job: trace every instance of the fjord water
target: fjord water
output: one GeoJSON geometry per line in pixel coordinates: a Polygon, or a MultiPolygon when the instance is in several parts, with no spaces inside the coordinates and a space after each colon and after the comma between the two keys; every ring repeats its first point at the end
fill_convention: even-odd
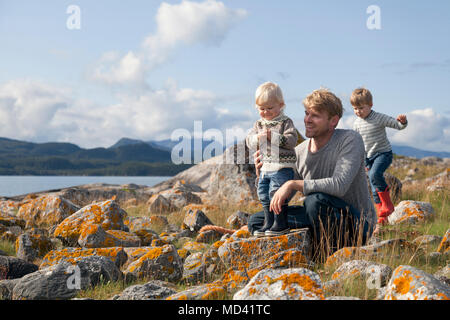
{"type": "Polygon", "coordinates": [[[30,193],[50,190],[87,184],[98,183],[115,184],[120,185],[134,183],[132,184],[151,186],[155,185],[170,178],[165,176],[0,176],[0,196],[9,197],[30,193]]]}

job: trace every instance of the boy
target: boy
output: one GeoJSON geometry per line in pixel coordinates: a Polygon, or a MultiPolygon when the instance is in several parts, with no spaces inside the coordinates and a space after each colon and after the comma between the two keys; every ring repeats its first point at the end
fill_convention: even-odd
{"type": "Polygon", "coordinates": [[[296,163],[296,158],[294,149],[297,143],[298,137],[297,131],[291,119],[284,115],[283,110],[285,105],[281,89],[277,84],[270,82],[266,82],[258,87],[255,94],[255,106],[258,110],[261,117],[254,125],[246,139],[247,146],[251,149],[259,149],[262,156],[261,160],[263,164],[261,168],[258,184],[258,197],[263,207],[264,213],[264,224],[262,228],[254,232],[254,236],[275,236],[285,234],[289,232],[287,220],[287,202],[280,213],[275,215],[270,209],[270,202],[274,193],[287,181],[294,179],[294,170],[296,163]]]}
{"type": "Polygon", "coordinates": [[[353,91],[350,99],[354,112],[357,117],[353,129],[361,134],[364,142],[366,156],[365,163],[368,174],[377,213],[378,217],[378,224],[382,225],[387,223],[389,215],[394,211],[394,207],[390,198],[389,189],[383,175],[385,171],[391,163],[393,158],[392,149],[386,135],[386,127],[402,130],[407,127],[407,119],[405,115],[398,115],[396,119],[381,113],[378,113],[372,110],[373,103],[370,91],[364,88],[358,88],[353,91]]]}

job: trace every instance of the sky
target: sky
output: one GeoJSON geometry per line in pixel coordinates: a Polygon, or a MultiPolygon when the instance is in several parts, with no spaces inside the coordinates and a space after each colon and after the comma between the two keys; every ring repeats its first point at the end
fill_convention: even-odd
{"type": "Polygon", "coordinates": [[[72,142],[84,148],[109,147],[122,137],[147,141],[169,139],[181,129],[194,133],[194,125],[204,134],[210,130],[221,132],[225,143],[230,143],[226,136],[243,138],[258,117],[254,104],[254,92],[262,82],[271,81],[281,86],[286,102],[285,114],[292,118],[299,131],[304,134],[302,100],[315,89],[326,86],[342,100],[345,111],[338,128],[351,128],[355,119],[349,100],[352,90],[363,85],[373,93],[375,111],[395,117],[402,113],[407,115],[409,123],[405,130],[386,129],[392,144],[410,146],[425,150],[450,152],[450,40],[450,1],[446,0],[390,0],[303,1],[295,0],[270,1],[264,0],[193,1],[45,0],[0,0],[0,137],[36,142],[72,142]]]}

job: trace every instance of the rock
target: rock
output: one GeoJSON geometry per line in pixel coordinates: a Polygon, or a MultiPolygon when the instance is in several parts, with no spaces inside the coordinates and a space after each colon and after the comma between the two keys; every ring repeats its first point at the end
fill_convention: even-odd
{"type": "Polygon", "coordinates": [[[209,243],[219,240],[222,236],[222,233],[219,232],[215,230],[209,230],[199,233],[195,240],[196,242],[209,243]]]}
{"type": "Polygon", "coordinates": [[[332,278],[333,280],[344,281],[352,278],[356,276],[361,276],[365,280],[372,280],[373,287],[379,288],[386,285],[389,280],[392,273],[392,269],[386,265],[364,260],[352,260],[343,264],[333,273],[332,278]]]}
{"type": "Polygon", "coordinates": [[[54,236],[60,238],[65,243],[69,245],[76,245],[83,229],[92,224],[99,224],[105,230],[120,230],[127,231],[129,228],[124,225],[123,220],[127,214],[124,210],[120,208],[114,200],[108,200],[108,201],[92,204],[84,207],[62,221],[57,227],[54,232],[54,236]]]}
{"type": "Polygon", "coordinates": [[[436,278],[450,286],[450,266],[448,263],[446,266],[438,270],[434,275],[436,278]]]}
{"type": "Polygon", "coordinates": [[[197,286],[190,288],[184,291],[179,292],[170,296],[165,299],[167,300],[222,300],[226,297],[227,293],[226,289],[219,283],[211,283],[208,284],[197,286]]]}
{"type": "Polygon", "coordinates": [[[240,211],[238,211],[229,216],[226,222],[229,227],[233,229],[239,229],[242,227],[247,225],[249,220],[250,214],[240,211]]]}
{"type": "Polygon", "coordinates": [[[38,266],[21,259],[15,257],[7,256],[0,256],[0,279],[13,279],[20,278],[30,273],[32,273],[38,270],[38,266]]]}
{"type": "Polygon", "coordinates": [[[5,280],[0,280],[0,300],[11,300],[12,298],[12,292],[14,288],[14,287],[20,280],[20,278],[15,278],[17,279],[5,280]]]}
{"type": "Polygon", "coordinates": [[[142,285],[134,285],[127,288],[120,294],[113,297],[112,300],[160,300],[165,298],[176,293],[176,291],[170,283],[158,280],[153,280],[142,285]]]}
{"type": "Polygon", "coordinates": [[[84,226],[78,239],[78,244],[82,247],[90,248],[113,247],[137,247],[141,245],[141,241],[138,236],[124,231],[118,230],[109,230],[105,231],[99,224],[88,224],[84,226]]]}
{"type": "Polygon", "coordinates": [[[40,269],[43,269],[47,267],[56,265],[63,262],[74,264],[86,257],[95,256],[103,256],[108,258],[115,263],[119,269],[124,263],[126,263],[128,258],[127,255],[122,247],[111,247],[109,248],[66,248],[58,250],[53,250],[46,254],[41,262],[40,269]]]}
{"type": "Polygon", "coordinates": [[[183,272],[183,265],[182,261],[173,245],[165,245],[161,247],[155,247],[151,249],[137,260],[128,265],[127,269],[124,273],[126,277],[137,278],[137,279],[149,276],[156,280],[163,280],[171,282],[176,282],[181,279],[183,272]]]}
{"type": "Polygon", "coordinates": [[[126,202],[134,199],[138,204],[145,203],[151,195],[152,193],[147,192],[147,186],[133,184],[117,185],[101,183],[95,183],[66,188],[64,188],[57,192],[54,193],[64,198],[69,200],[80,207],[86,206],[95,202],[101,202],[106,201],[114,197],[116,202],[120,205],[125,205],[126,202]]]}
{"type": "Polygon", "coordinates": [[[443,237],[438,236],[434,235],[423,235],[414,239],[412,242],[418,246],[423,246],[425,247],[437,244],[441,242],[443,238],[443,237]]]}
{"type": "Polygon", "coordinates": [[[150,213],[172,212],[175,211],[180,210],[187,205],[192,203],[197,204],[202,203],[201,198],[192,192],[188,189],[178,184],[176,184],[172,189],[166,190],[154,195],[148,200],[149,210],[150,213]]]}
{"type": "Polygon", "coordinates": [[[230,267],[236,270],[248,270],[257,268],[266,263],[268,259],[282,251],[294,248],[300,251],[304,256],[309,258],[311,251],[311,244],[310,235],[308,229],[300,229],[285,235],[274,237],[251,238],[235,240],[231,238],[226,241],[218,250],[219,256],[226,266],[230,267]]]}
{"type": "Polygon", "coordinates": [[[213,224],[207,216],[200,210],[189,210],[185,215],[182,225],[182,229],[189,229],[187,230],[198,232],[203,226],[208,225],[213,225],[213,224]]]}
{"type": "Polygon", "coordinates": [[[80,209],[80,208],[68,200],[60,196],[49,195],[45,195],[35,199],[31,199],[20,207],[17,213],[17,217],[26,221],[26,227],[47,227],[59,224],[59,223],[80,209]]]}
{"type": "Polygon", "coordinates": [[[54,245],[50,239],[44,234],[37,232],[33,232],[33,230],[29,230],[18,237],[16,241],[16,257],[20,258],[29,262],[33,262],[37,258],[41,258],[50,251],[54,249],[54,245]]]}
{"type": "Polygon", "coordinates": [[[336,264],[341,264],[348,261],[355,260],[371,260],[375,259],[384,255],[388,255],[389,257],[398,252],[402,252],[406,251],[413,252],[417,251],[417,246],[403,239],[389,239],[377,243],[365,246],[359,247],[344,247],[337,251],[327,258],[326,263],[327,267],[328,266],[336,264]]]}
{"type": "Polygon", "coordinates": [[[399,203],[395,210],[388,218],[389,224],[396,224],[403,223],[414,224],[425,220],[434,215],[434,211],[430,203],[417,201],[406,200],[399,203]]]}
{"type": "Polygon", "coordinates": [[[253,202],[258,203],[258,199],[256,191],[255,182],[256,177],[255,166],[249,160],[249,150],[243,141],[235,145],[230,147],[222,154],[204,161],[180,173],[168,180],[153,187],[148,189],[149,192],[158,193],[173,187],[179,181],[183,181],[188,184],[196,185],[207,192],[201,197],[216,203],[222,201],[245,203],[253,202]]]}
{"type": "MultiPolygon", "coordinates": [[[[3,216],[10,216],[14,217],[20,205],[20,203],[16,201],[10,200],[0,200],[0,217],[3,216]]],[[[2,223],[0,218],[0,224],[2,223]]]]}
{"type": "Polygon", "coordinates": [[[321,281],[319,276],[315,273],[305,268],[293,268],[289,269],[266,269],[258,272],[244,288],[239,291],[233,296],[233,300],[324,300],[325,298],[323,294],[321,281]]]}
{"type": "Polygon", "coordinates": [[[201,243],[193,241],[188,241],[186,242],[185,242],[182,248],[187,250],[192,253],[198,252],[201,251],[205,251],[208,247],[208,245],[204,243],[201,243]]]}
{"type": "Polygon", "coordinates": [[[204,281],[206,277],[205,271],[207,266],[203,262],[203,253],[198,252],[192,254],[188,256],[184,262],[183,269],[183,280],[191,284],[195,284],[201,281],[205,282],[204,281]]]}
{"type": "Polygon", "coordinates": [[[78,291],[95,285],[102,281],[118,281],[121,277],[121,273],[115,264],[109,258],[98,256],[93,256],[89,257],[85,257],[73,264],[66,262],[42,269],[27,275],[20,279],[14,287],[12,296],[13,300],[42,300],[69,299],[74,297],[78,291]]]}
{"type": "Polygon", "coordinates": [[[445,253],[450,251],[449,246],[450,248],[450,229],[448,229],[445,234],[436,252],[445,253]]]}
{"type": "Polygon", "coordinates": [[[450,287],[433,276],[423,271],[410,266],[402,265],[394,270],[393,275],[388,283],[384,300],[450,300],[450,287]]]}
{"type": "Polygon", "coordinates": [[[26,224],[25,220],[17,218],[17,217],[7,214],[2,213],[1,215],[0,213],[0,227],[2,226],[6,227],[17,226],[23,229],[25,228],[26,224]]]}

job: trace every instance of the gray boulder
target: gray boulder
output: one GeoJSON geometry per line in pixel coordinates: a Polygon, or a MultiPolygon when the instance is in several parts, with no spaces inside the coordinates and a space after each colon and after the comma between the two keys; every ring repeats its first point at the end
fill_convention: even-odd
{"type": "Polygon", "coordinates": [[[38,270],[38,266],[22,259],[10,256],[0,256],[0,279],[11,279],[20,278],[30,273],[32,273],[38,270]]]}
{"type": "Polygon", "coordinates": [[[165,298],[176,293],[176,290],[168,283],[163,281],[157,280],[153,280],[149,282],[142,285],[134,285],[127,288],[120,294],[113,297],[112,300],[160,300],[165,298]]]}

